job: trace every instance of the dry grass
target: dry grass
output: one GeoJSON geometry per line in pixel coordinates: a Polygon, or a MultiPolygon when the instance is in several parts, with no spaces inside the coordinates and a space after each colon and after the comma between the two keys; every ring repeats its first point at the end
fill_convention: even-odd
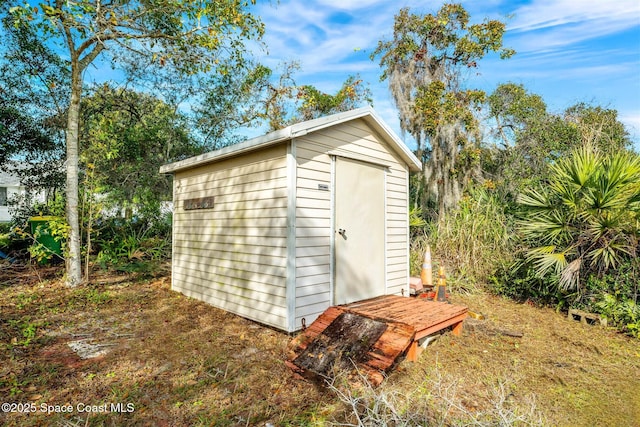
{"type": "MultiPolygon", "coordinates": [[[[348,424],[354,420],[349,408],[334,392],[295,378],[283,363],[289,336],[238,317],[170,291],[168,277],[140,281],[124,276],[99,278],[91,285],[75,289],[64,288],[59,278],[13,281],[7,279],[11,271],[3,269],[0,284],[0,402],[33,403],[38,411],[30,414],[0,414],[0,424],[11,426],[81,426],[162,425],[266,426],[348,424]],[[66,344],[71,340],[85,338],[110,346],[108,355],[82,361],[66,344]],[[113,403],[131,404],[132,412],[79,413],[77,404],[100,406],[113,403]],[[72,405],[74,412],[46,414],[40,411],[41,405],[72,405]]],[[[402,406],[406,414],[420,410],[415,402],[432,402],[430,416],[443,425],[478,422],[497,419],[499,407],[508,415],[524,415],[552,426],[640,425],[640,342],[598,326],[587,326],[568,320],[561,314],[484,295],[459,296],[457,301],[485,314],[488,320],[468,322],[462,337],[454,338],[447,334],[428,347],[417,364],[403,362],[374,393],[410,399],[393,403],[402,406]],[[508,337],[503,331],[522,331],[523,338],[508,337]]]]}
{"type": "Polygon", "coordinates": [[[170,291],[168,277],[143,282],[127,280],[75,289],[66,289],[59,279],[39,284],[6,287],[0,291],[3,320],[0,332],[0,395],[3,402],[36,403],[36,414],[0,414],[0,424],[11,426],[62,425],[67,421],[81,425],[154,425],[158,426],[205,425],[300,425],[322,416],[322,406],[330,407],[330,397],[309,384],[294,379],[283,363],[288,336],[170,291]],[[97,359],[80,360],[65,343],[78,338],[90,338],[93,342],[111,345],[112,351],[97,359]],[[133,403],[134,412],[79,414],[76,405],[81,404],[98,406],[111,403],[133,403]],[[73,405],[73,414],[43,414],[38,410],[43,403],[51,405],[73,405]],[[35,337],[26,345],[22,344],[22,332],[28,324],[37,327],[35,337]]]}
{"type": "Polygon", "coordinates": [[[468,319],[463,337],[455,338],[446,333],[419,361],[420,369],[412,369],[396,380],[403,386],[411,384],[423,377],[430,378],[443,375],[456,379],[460,386],[458,396],[468,409],[489,410],[495,402],[487,399],[501,382],[510,384],[510,400],[523,411],[529,406],[527,402],[534,398],[537,408],[549,426],[640,426],[640,340],[630,338],[603,327],[586,325],[567,319],[564,314],[523,304],[517,304],[504,298],[487,295],[454,296],[454,302],[464,304],[474,311],[483,313],[487,318],[481,321],[468,319]],[[517,331],[524,335],[520,339],[506,334],[517,331]]]}

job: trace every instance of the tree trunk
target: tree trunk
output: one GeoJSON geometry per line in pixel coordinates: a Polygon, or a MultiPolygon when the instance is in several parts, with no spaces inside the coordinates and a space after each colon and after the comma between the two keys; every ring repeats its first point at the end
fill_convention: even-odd
{"type": "Polygon", "coordinates": [[[432,138],[432,152],[428,167],[425,167],[425,174],[428,184],[427,190],[431,193],[437,203],[438,217],[443,220],[447,213],[456,207],[461,199],[461,185],[460,178],[456,174],[455,169],[458,152],[457,139],[457,130],[455,125],[445,125],[438,128],[437,132],[432,138]]]}
{"type": "Polygon", "coordinates": [[[79,136],[79,118],[82,84],[81,73],[78,66],[73,63],[72,70],[71,98],[68,113],[68,119],[66,137],[66,219],[69,226],[68,249],[66,256],[66,285],[72,287],[79,285],[82,281],[80,231],[78,212],[79,150],[78,144],[79,136]]]}

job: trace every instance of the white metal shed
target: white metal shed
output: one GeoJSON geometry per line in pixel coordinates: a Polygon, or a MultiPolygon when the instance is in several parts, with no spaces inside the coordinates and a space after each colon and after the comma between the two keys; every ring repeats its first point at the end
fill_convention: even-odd
{"type": "Polygon", "coordinates": [[[250,319],[290,332],[300,329],[304,321],[308,326],[328,307],[387,294],[409,294],[409,172],[421,170],[420,162],[371,108],[367,107],[300,123],[239,144],[163,166],[160,172],[174,174],[174,193],[172,289],[250,319]]]}

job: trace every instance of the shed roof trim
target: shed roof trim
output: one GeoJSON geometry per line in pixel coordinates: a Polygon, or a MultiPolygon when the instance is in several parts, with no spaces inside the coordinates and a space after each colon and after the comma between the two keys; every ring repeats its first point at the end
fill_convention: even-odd
{"type": "Polygon", "coordinates": [[[160,173],[170,173],[191,168],[218,161],[225,158],[238,155],[263,148],[333,126],[359,118],[366,120],[376,130],[381,133],[412,170],[417,171],[421,170],[421,163],[397,135],[377,114],[370,106],[361,108],[295,124],[288,127],[217,150],[165,165],[160,168],[160,173]]]}

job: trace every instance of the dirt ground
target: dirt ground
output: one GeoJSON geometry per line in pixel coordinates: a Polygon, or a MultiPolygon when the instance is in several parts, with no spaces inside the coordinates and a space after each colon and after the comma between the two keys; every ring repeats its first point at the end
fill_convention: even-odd
{"type": "MultiPolygon", "coordinates": [[[[60,269],[8,266],[0,264],[0,404],[0,424],[10,426],[120,426],[124,425],[159,426],[306,426],[356,423],[349,405],[340,400],[335,390],[296,378],[283,362],[291,336],[214,308],[206,304],[171,291],[167,274],[145,279],[125,275],[99,274],[89,285],[71,289],[63,287],[60,269]],[[78,343],[103,354],[83,360],[68,344],[78,343]]],[[[584,325],[550,309],[538,308],[485,294],[451,296],[452,300],[486,316],[484,320],[469,319],[460,338],[446,332],[428,346],[417,363],[401,362],[374,393],[377,399],[390,395],[406,397],[404,412],[421,410],[414,401],[435,402],[445,410],[440,415],[441,425],[459,425],[461,419],[480,419],[490,413],[493,421],[482,425],[518,425],[515,419],[525,420],[519,425],[581,426],[640,426],[640,342],[599,325],[584,325]]]]}

